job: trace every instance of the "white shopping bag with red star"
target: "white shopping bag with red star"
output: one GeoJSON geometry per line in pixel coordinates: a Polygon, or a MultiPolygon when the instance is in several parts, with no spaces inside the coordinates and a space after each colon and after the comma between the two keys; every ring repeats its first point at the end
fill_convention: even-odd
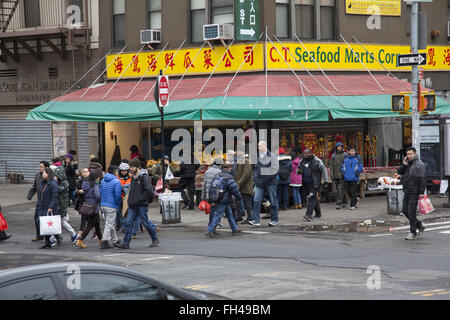
{"type": "Polygon", "coordinates": [[[62,233],[61,224],[61,219],[60,215],[49,215],[45,216],[41,216],[39,217],[40,227],[40,234],[41,236],[50,235],[58,235],[62,233]]]}

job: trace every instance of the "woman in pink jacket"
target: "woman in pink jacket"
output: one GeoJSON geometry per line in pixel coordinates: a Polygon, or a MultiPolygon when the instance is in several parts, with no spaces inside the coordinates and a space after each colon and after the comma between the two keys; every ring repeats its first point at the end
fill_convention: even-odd
{"type": "Polygon", "coordinates": [[[295,209],[301,209],[302,207],[302,202],[300,194],[300,188],[302,185],[302,176],[297,174],[297,169],[301,160],[297,155],[298,154],[294,153],[291,156],[293,160],[292,163],[292,170],[290,175],[290,179],[291,181],[290,185],[292,188],[293,202],[294,204],[292,208],[295,209]]]}

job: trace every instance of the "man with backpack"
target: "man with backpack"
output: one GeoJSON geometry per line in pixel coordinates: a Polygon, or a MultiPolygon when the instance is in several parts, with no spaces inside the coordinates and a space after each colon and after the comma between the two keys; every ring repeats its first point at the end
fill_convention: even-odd
{"type": "Polygon", "coordinates": [[[307,195],[308,202],[306,215],[304,217],[307,221],[311,221],[314,218],[322,218],[321,211],[319,202],[317,195],[321,186],[322,176],[324,181],[324,189],[328,189],[328,175],[326,167],[322,161],[312,153],[311,149],[308,148],[304,150],[304,159],[300,163],[296,173],[302,174],[302,180],[306,195],[307,195]],[[316,213],[314,217],[311,216],[314,210],[316,213]]]}
{"type": "Polygon", "coordinates": [[[279,148],[279,158],[278,156],[279,165],[278,178],[277,183],[279,207],[281,211],[286,211],[289,204],[289,185],[291,181],[290,176],[292,169],[292,160],[290,156],[285,155],[285,152],[283,148],[279,148]]]}
{"type": "Polygon", "coordinates": [[[230,173],[234,165],[227,163],[222,166],[223,168],[222,172],[216,174],[211,183],[209,190],[208,200],[214,208],[214,215],[205,235],[210,238],[215,238],[219,236],[215,231],[220,221],[223,214],[225,213],[231,227],[233,236],[237,236],[240,232],[230,206],[231,196],[234,196],[239,201],[243,201],[237,184],[230,173]]]}
{"type": "MultiPolygon", "coordinates": [[[[208,168],[204,175],[204,179],[202,189],[201,199],[207,201],[210,199],[209,194],[211,183],[215,176],[221,172],[222,172],[221,167],[221,165],[223,161],[219,158],[215,158],[214,161],[213,165],[208,168]]],[[[209,216],[209,221],[208,225],[210,225],[214,216],[215,207],[213,206],[212,205],[209,216]]]]}
{"type": "Polygon", "coordinates": [[[141,169],[141,162],[136,157],[130,161],[129,165],[132,176],[128,200],[128,205],[129,205],[126,223],[126,231],[123,243],[117,246],[118,248],[125,249],[129,249],[129,244],[131,240],[132,228],[138,217],[140,218],[141,222],[147,230],[152,240],[150,247],[154,247],[158,246],[159,242],[156,232],[158,231],[158,227],[153,224],[148,218],[148,206],[153,200],[155,194],[146,169],[141,169]]]}

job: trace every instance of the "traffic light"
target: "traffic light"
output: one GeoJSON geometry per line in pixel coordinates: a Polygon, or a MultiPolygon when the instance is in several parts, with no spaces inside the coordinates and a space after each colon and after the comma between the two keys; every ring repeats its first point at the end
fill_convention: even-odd
{"type": "Polygon", "coordinates": [[[420,112],[432,112],[436,111],[436,97],[437,96],[428,94],[429,95],[425,95],[421,96],[421,105],[420,112]]]}
{"type": "Polygon", "coordinates": [[[410,97],[407,95],[393,95],[392,98],[392,103],[391,108],[392,112],[408,112],[410,109],[410,97]]]}

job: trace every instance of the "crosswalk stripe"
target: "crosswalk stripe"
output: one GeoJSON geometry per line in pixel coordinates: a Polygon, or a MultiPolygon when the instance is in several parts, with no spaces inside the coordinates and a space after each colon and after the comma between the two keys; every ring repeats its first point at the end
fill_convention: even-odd
{"type": "Polygon", "coordinates": [[[437,227],[433,228],[425,229],[425,233],[427,231],[432,231],[437,230],[446,229],[450,228],[450,224],[449,226],[445,226],[437,227]]]}
{"type": "MultiPolygon", "coordinates": [[[[433,223],[423,224],[425,227],[439,225],[444,225],[448,224],[449,226],[447,227],[450,227],[450,221],[446,221],[448,222],[441,222],[433,223]]],[[[411,228],[408,226],[403,226],[401,227],[392,227],[388,230],[390,231],[405,230],[411,228]]]]}
{"type": "Polygon", "coordinates": [[[443,231],[441,232],[438,233],[445,234],[450,234],[450,231],[443,231]]]}
{"type": "Polygon", "coordinates": [[[142,259],[144,261],[161,260],[159,259],[170,259],[174,257],[172,256],[163,256],[161,257],[157,257],[142,259]]]}
{"type": "MultiPolygon", "coordinates": [[[[264,234],[268,234],[271,232],[257,231],[241,231],[241,233],[250,234],[255,234],[260,235],[264,234]]],[[[232,232],[232,230],[230,229],[219,229],[216,231],[232,232]]]]}
{"type": "Polygon", "coordinates": [[[123,255],[123,253],[117,253],[115,254],[102,255],[96,257],[113,257],[123,255]]]}

